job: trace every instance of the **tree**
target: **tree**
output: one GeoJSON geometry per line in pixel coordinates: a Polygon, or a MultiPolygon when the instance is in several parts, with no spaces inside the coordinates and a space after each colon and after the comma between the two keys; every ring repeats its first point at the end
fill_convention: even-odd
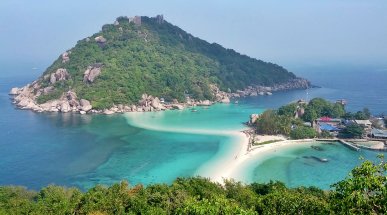
{"type": "Polygon", "coordinates": [[[365,115],[366,119],[369,119],[371,117],[371,113],[369,109],[365,107],[364,109],[363,107],[363,114],[365,115]]]}
{"type": "Polygon", "coordinates": [[[344,180],[335,184],[332,186],[335,190],[330,194],[330,203],[334,212],[340,214],[385,214],[387,210],[387,164],[384,160],[382,155],[379,155],[380,162],[376,164],[370,161],[365,161],[358,167],[354,168],[349,176],[344,180]]]}
{"type": "Polygon", "coordinates": [[[297,109],[297,104],[295,103],[290,103],[292,104],[285,105],[279,108],[277,112],[278,112],[279,115],[284,115],[290,117],[294,117],[295,112],[297,109]]]}
{"type": "Polygon", "coordinates": [[[354,118],[357,120],[364,120],[368,119],[367,115],[363,112],[361,111],[359,111],[354,114],[354,118]]]}
{"type": "Polygon", "coordinates": [[[290,137],[293,139],[298,139],[313,138],[317,136],[317,132],[312,128],[310,127],[300,126],[294,129],[290,132],[290,137]]]}
{"type": "Polygon", "coordinates": [[[274,134],[278,134],[278,130],[277,125],[278,125],[276,120],[277,116],[276,112],[272,110],[268,110],[264,111],[256,122],[257,130],[258,133],[265,134],[273,135],[274,134]]]}
{"type": "Polygon", "coordinates": [[[345,111],[344,106],[338,103],[334,103],[336,104],[333,104],[332,109],[332,114],[331,116],[335,118],[339,118],[345,115],[345,111]]]}
{"type": "Polygon", "coordinates": [[[364,128],[361,126],[353,123],[348,125],[347,125],[345,129],[344,129],[340,132],[341,136],[348,138],[361,138],[363,136],[364,132],[364,128]]]}

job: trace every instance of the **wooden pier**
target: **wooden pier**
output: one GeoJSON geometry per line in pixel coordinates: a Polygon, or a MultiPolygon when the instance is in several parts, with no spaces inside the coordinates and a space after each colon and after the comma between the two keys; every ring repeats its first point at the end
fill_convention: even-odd
{"type": "Polygon", "coordinates": [[[356,151],[360,151],[360,148],[351,143],[345,141],[341,139],[338,140],[338,141],[349,148],[356,151]]]}

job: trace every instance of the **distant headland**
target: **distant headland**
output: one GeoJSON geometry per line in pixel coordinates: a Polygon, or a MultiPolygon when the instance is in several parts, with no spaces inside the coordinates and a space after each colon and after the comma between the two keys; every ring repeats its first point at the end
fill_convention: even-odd
{"type": "Polygon", "coordinates": [[[138,16],[132,17],[118,17],[113,24],[107,24],[103,26],[101,31],[91,36],[81,40],[72,48],[60,55],[56,61],[35,81],[21,88],[13,88],[10,92],[17,107],[40,112],[60,112],[101,113],[110,114],[120,112],[138,112],[157,111],[169,109],[181,109],[187,106],[210,105],[215,102],[229,103],[232,98],[248,96],[270,95],[276,91],[296,89],[305,89],[311,87],[310,82],[293,74],[282,67],[275,64],[261,61],[238,53],[231,49],[227,49],[216,43],[211,44],[190,34],[166,21],[162,14],[155,17],[138,16]]]}

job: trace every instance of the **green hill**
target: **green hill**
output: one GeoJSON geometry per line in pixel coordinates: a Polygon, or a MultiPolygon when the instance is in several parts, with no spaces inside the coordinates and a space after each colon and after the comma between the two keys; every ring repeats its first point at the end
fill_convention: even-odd
{"type": "Polygon", "coordinates": [[[76,93],[78,97],[91,101],[94,108],[99,109],[110,107],[114,104],[136,104],[144,93],[159,97],[163,97],[166,101],[174,99],[184,101],[187,94],[193,98],[202,100],[207,99],[212,100],[214,95],[211,89],[211,84],[216,84],[221,90],[231,92],[244,89],[249,86],[272,86],[285,83],[296,78],[294,74],[275,64],[269,63],[242,55],[231,49],[227,49],[216,43],[211,44],[188,33],[164,20],[162,16],[151,18],[142,16],[133,18],[119,17],[114,24],[107,24],[103,26],[101,31],[88,38],[78,41],[76,45],[58,58],[45,72],[39,80],[40,89],[48,89],[37,98],[37,102],[41,104],[49,100],[58,98],[70,89],[76,93]],[[93,74],[90,80],[86,77],[85,72],[88,68],[93,74]],[[57,73],[58,69],[65,69],[66,73],[57,73]],[[52,73],[56,76],[52,81],[52,73]],[[54,86],[54,90],[47,87],[54,86]]]}

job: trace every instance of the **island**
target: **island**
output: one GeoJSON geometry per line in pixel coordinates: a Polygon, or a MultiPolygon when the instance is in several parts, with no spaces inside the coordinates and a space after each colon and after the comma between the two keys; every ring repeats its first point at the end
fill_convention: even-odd
{"type": "Polygon", "coordinates": [[[176,26],[166,21],[162,14],[155,17],[137,16],[133,17],[119,16],[113,24],[107,24],[103,26],[101,31],[81,40],[72,48],[64,52],[46,70],[37,80],[23,87],[14,88],[10,91],[16,106],[22,109],[28,109],[39,112],[60,112],[101,113],[110,114],[120,112],[140,112],[157,111],[169,109],[181,109],[186,106],[209,105],[215,102],[229,103],[230,99],[248,96],[270,95],[276,91],[296,89],[305,89],[311,87],[311,82],[297,76],[278,65],[266,62],[249,57],[215,43],[209,43],[188,33],[176,26]]]}

